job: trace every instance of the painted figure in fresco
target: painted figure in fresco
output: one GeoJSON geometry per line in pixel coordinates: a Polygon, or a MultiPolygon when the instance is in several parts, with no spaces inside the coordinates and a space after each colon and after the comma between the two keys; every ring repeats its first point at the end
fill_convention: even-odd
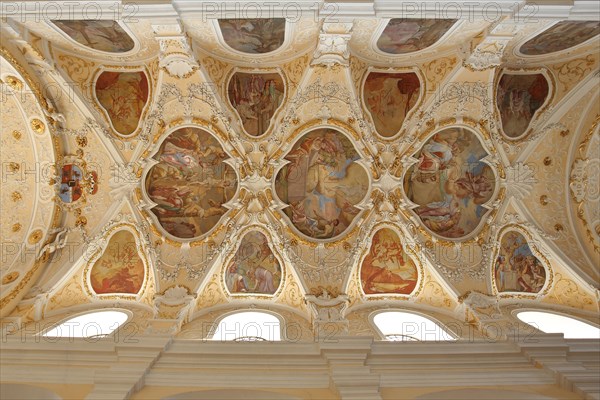
{"type": "Polygon", "coordinates": [[[500,246],[500,254],[498,257],[494,268],[496,284],[499,292],[521,292],[536,293],[540,291],[545,284],[546,276],[545,269],[537,257],[532,252],[525,238],[519,232],[511,231],[503,235],[500,246]]]}
{"type": "Polygon", "coordinates": [[[480,161],[486,153],[472,133],[456,128],[449,128],[436,134],[425,143],[418,155],[419,160],[407,175],[408,180],[405,185],[409,199],[420,206],[414,209],[425,225],[434,232],[449,238],[461,237],[471,232],[479,223],[485,211],[480,205],[486,202],[491,198],[494,188],[494,176],[489,166],[480,161]]]}
{"type": "MultiPolygon", "coordinates": [[[[600,34],[600,22],[596,21],[561,21],[541,33],[525,43],[520,48],[521,53],[527,55],[540,55],[547,54],[567,49],[578,45],[600,34]]],[[[596,41],[596,47],[599,45],[596,41]]]]}
{"type": "Polygon", "coordinates": [[[218,22],[225,42],[231,47],[236,50],[252,54],[258,54],[267,53],[275,50],[283,44],[285,36],[285,19],[281,18],[265,19],[256,18],[254,19],[219,19],[218,22]]]}
{"type": "Polygon", "coordinates": [[[134,47],[134,43],[132,39],[116,21],[108,20],[54,20],[53,23],[75,41],[83,45],[93,49],[107,52],[120,53],[131,51],[134,47]]]}
{"type": "Polygon", "coordinates": [[[281,268],[277,260],[269,247],[266,236],[259,232],[250,232],[244,236],[238,250],[226,269],[225,281],[228,289],[231,293],[239,293],[274,294],[279,286],[281,279],[281,268]]]}
{"type": "Polygon", "coordinates": [[[165,230],[177,237],[184,238],[195,237],[210,231],[227,209],[221,206],[232,198],[237,188],[236,176],[231,167],[223,162],[227,157],[220,145],[208,132],[195,128],[182,128],[167,136],[155,158],[159,161],[149,172],[146,182],[146,189],[149,196],[156,205],[152,210],[165,230]]]}
{"type": "Polygon", "coordinates": [[[548,83],[546,79],[542,74],[528,75],[514,75],[504,74],[501,79],[498,86],[497,97],[497,102],[501,117],[503,130],[506,135],[513,138],[522,135],[527,129],[535,113],[544,103],[548,95],[548,83]]]}
{"type": "Polygon", "coordinates": [[[228,93],[229,99],[234,108],[237,110],[245,130],[250,135],[257,136],[266,132],[270,124],[271,119],[283,100],[283,82],[279,74],[256,74],[236,73],[232,78],[229,84],[228,93]]]}
{"type": "Polygon", "coordinates": [[[95,89],[96,96],[100,104],[107,112],[116,131],[124,135],[132,134],[137,128],[144,108],[147,102],[149,93],[148,82],[145,73],[141,72],[115,72],[105,71],[97,78],[95,89]]]}
{"type": "Polygon", "coordinates": [[[367,77],[364,84],[363,93],[365,104],[371,115],[377,131],[381,135],[387,137],[395,135],[400,129],[409,111],[416,103],[419,96],[420,88],[420,82],[416,74],[412,73],[403,73],[393,74],[372,72],[367,77]]]}
{"type": "Polygon", "coordinates": [[[143,263],[137,252],[136,242],[134,237],[129,231],[121,231],[114,234],[111,238],[108,245],[103,254],[95,263],[90,274],[91,284],[94,292],[98,294],[119,293],[137,294],[140,290],[144,279],[144,268],[143,263]]]}
{"type": "Polygon", "coordinates": [[[377,42],[377,46],[381,51],[392,54],[403,54],[418,51],[426,48],[437,42],[454,24],[457,20],[411,19],[401,19],[397,18],[390,20],[377,42]]]}
{"type": "Polygon", "coordinates": [[[415,289],[418,278],[418,273],[414,263],[406,254],[396,233],[390,229],[386,228],[380,230],[374,235],[369,253],[365,258],[361,267],[361,282],[363,290],[365,294],[381,294],[386,293],[409,294],[415,289]]]}
{"type": "Polygon", "coordinates": [[[368,188],[368,179],[363,168],[354,163],[359,157],[349,140],[335,130],[327,129],[319,129],[304,136],[292,149],[286,158],[291,162],[281,170],[276,179],[276,190],[281,199],[290,205],[284,211],[299,230],[308,236],[319,239],[328,239],[341,234],[350,224],[359,211],[354,205],[363,200],[368,188]]]}

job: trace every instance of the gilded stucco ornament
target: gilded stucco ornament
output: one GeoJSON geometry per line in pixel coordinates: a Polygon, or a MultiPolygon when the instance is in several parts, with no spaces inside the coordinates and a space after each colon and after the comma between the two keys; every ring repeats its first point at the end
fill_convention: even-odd
{"type": "MultiPolygon", "coordinates": [[[[502,230],[508,224],[517,224],[534,236],[552,241],[555,233],[566,234],[572,227],[565,221],[553,222],[545,235],[525,218],[513,216],[498,218],[498,209],[511,202],[519,204],[532,196],[537,206],[547,202],[546,211],[556,202],[552,191],[535,192],[541,178],[535,171],[536,165],[523,150],[542,137],[575,131],[574,126],[550,118],[559,111],[550,104],[522,140],[509,141],[502,134],[494,106],[493,86],[501,76],[489,70],[510,59],[510,36],[520,39],[521,27],[462,21],[436,45],[407,57],[381,54],[374,47],[380,20],[357,18],[352,24],[306,21],[286,25],[286,39],[279,49],[264,56],[242,55],[223,45],[215,24],[187,21],[160,26],[142,22],[134,28],[143,31],[139,58],[90,57],[90,51],[77,55],[52,36],[35,41],[50,71],[53,63],[84,95],[101,66],[129,64],[120,71],[144,70],[158,86],[136,137],[124,143],[104,124],[74,108],[64,115],[46,98],[47,108],[35,114],[46,132],[57,133],[55,140],[64,140],[90,168],[96,155],[112,162],[96,183],[111,189],[70,206],[78,210],[66,220],[80,227],[86,245],[104,244],[111,229],[119,224],[134,225],[139,232],[149,267],[156,272],[156,282],[149,282],[144,292],[153,295],[156,287],[163,292],[138,300],[149,307],[149,318],[178,318],[174,325],[151,322],[150,332],[173,334],[194,310],[202,314],[198,322],[214,322],[223,312],[251,304],[244,296],[231,296],[224,287],[223,263],[240,244],[246,227],[257,227],[271,234],[268,241],[284,268],[283,284],[276,296],[259,300],[287,308],[286,322],[312,312],[315,326],[333,323],[344,333],[373,335],[372,326],[365,315],[357,313],[345,318],[348,305],[359,308],[368,304],[355,273],[379,223],[392,224],[414,243],[422,275],[414,294],[402,297],[403,303],[425,309],[438,308],[449,314],[463,311],[479,321],[494,321],[498,314],[498,299],[468,297],[464,302],[469,310],[459,310],[452,288],[460,292],[462,282],[486,282],[502,230]],[[152,166],[147,162],[171,129],[191,124],[210,131],[221,141],[239,175],[239,197],[231,203],[232,211],[205,237],[182,241],[169,237],[149,220],[150,201],[142,194],[143,172],[152,166]],[[280,217],[273,184],[285,156],[303,134],[321,124],[343,130],[363,158],[370,185],[362,213],[344,234],[323,243],[303,237],[280,217]],[[434,236],[410,210],[411,205],[402,190],[405,174],[415,163],[413,156],[437,131],[457,125],[474,130],[489,153],[487,159],[496,172],[497,190],[482,221],[482,229],[456,242],[434,236]],[[241,132],[221,90],[235,69],[248,72],[280,70],[286,85],[285,99],[264,136],[256,140],[241,132]],[[414,70],[421,82],[423,94],[393,141],[378,136],[361,103],[361,82],[368,70],[401,74],[414,70]],[[95,210],[108,205],[133,204],[133,217],[108,218],[95,210]],[[454,262],[439,262],[441,253],[450,254],[454,262]]],[[[597,56],[570,58],[550,67],[550,86],[558,84],[556,100],[595,70],[597,56]]],[[[551,292],[536,301],[590,309],[596,301],[578,281],[567,275],[557,275],[551,292]]],[[[35,301],[39,310],[53,310],[100,301],[86,290],[77,275],[50,300],[43,292],[35,301]]],[[[589,176],[596,172],[595,158],[581,155],[574,161],[569,183],[573,199],[584,207],[589,198],[589,176]]],[[[72,237],[68,227],[49,231],[52,241],[39,239],[41,258],[49,258],[72,237]]],[[[31,192],[11,187],[6,194],[14,207],[23,207],[31,192]]],[[[11,144],[22,142],[36,125],[26,124],[24,128],[7,129],[11,144]]],[[[544,150],[544,155],[553,158],[542,170],[555,169],[563,158],[544,150]]],[[[379,307],[389,307],[397,298],[370,300],[379,307]]],[[[28,62],[37,57],[33,50],[23,47],[28,62]]],[[[25,170],[18,158],[14,159],[15,173],[25,170]]],[[[590,234],[598,236],[600,225],[589,225],[590,234]]],[[[53,185],[62,183],[62,170],[57,172],[53,185]]],[[[21,221],[21,233],[27,236],[29,224],[21,221]]],[[[537,243],[542,261],[547,247],[537,243]]],[[[70,164],[67,156],[60,166],[70,164]]],[[[41,63],[31,65],[41,71],[41,63]]]]}
{"type": "Polygon", "coordinates": [[[6,285],[11,283],[13,282],[19,277],[20,273],[17,271],[13,271],[3,276],[1,282],[2,285],[6,285]]]}
{"type": "Polygon", "coordinates": [[[517,199],[522,199],[528,196],[531,192],[534,186],[538,181],[535,176],[535,170],[532,165],[521,162],[518,162],[505,168],[506,174],[506,178],[502,183],[505,188],[506,186],[506,193],[507,197],[513,197],[517,199]]]}
{"type": "Polygon", "coordinates": [[[331,66],[335,64],[349,66],[349,59],[350,51],[348,44],[351,36],[352,24],[348,22],[344,23],[340,22],[329,22],[326,20],[322,25],[318,43],[314,53],[311,65],[322,65],[331,66]]]}
{"type": "Polygon", "coordinates": [[[153,29],[160,47],[160,57],[159,67],[165,71],[172,77],[179,79],[184,79],[188,78],[197,71],[199,67],[194,55],[192,54],[188,38],[183,31],[180,23],[172,23],[174,24],[153,25],[153,29]]]}
{"type": "Polygon", "coordinates": [[[16,77],[11,75],[6,75],[8,76],[4,76],[3,81],[10,86],[13,90],[18,91],[22,90],[23,88],[23,83],[21,80],[16,77]]]}
{"type": "Polygon", "coordinates": [[[600,145],[600,134],[598,128],[600,122],[600,118],[597,117],[591,128],[582,140],[578,147],[578,157],[573,162],[570,173],[569,182],[570,194],[575,202],[576,216],[583,226],[588,240],[592,245],[596,254],[600,253],[600,205],[600,185],[597,178],[600,174],[600,152],[597,150],[600,145]]]}

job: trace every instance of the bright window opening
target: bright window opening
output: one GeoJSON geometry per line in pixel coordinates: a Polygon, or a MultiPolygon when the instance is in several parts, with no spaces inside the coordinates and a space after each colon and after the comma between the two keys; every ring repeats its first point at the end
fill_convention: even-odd
{"type": "Polygon", "coordinates": [[[437,323],[427,318],[420,315],[406,312],[394,311],[382,312],[374,316],[373,320],[375,324],[387,340],[394,341],[442,341],[457,340],[450,334],[437,323]]]}
{"type": "Polygon", "coordinates": [[[268,313],[251,311],[252,312],[241,312],[229,315],[221,320],[213,337],[213,340],[230,341],[277,341],[281,340],[280,325],[279,319],[273,315],[268,313]]]}
{"type": "Polygon", "coordinates": [[[90,338],[103,337],[109,335],[127,321],[128,315],[123,311],[99,311],[77,316],[60,324],[44,334],[43,337],[58,337],[81,338],[90,338]]]}
{"type": "Polygon", "coordinates": [[[566,339],[600,339],[600,329],[589,324],[583,322],[576,319],[557,314],[537,311],[522,311],[517,313],[517,317],[522,321],[545,333],[562,333],[566,339]]]}

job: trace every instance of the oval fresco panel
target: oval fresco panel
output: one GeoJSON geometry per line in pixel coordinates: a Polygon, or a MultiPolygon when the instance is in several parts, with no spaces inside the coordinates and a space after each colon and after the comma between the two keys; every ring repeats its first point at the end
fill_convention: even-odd
{"type": "Polygon", "coordinates": [[[282,277],[282,270],[279,262],[274,255],[268,243],[267,237],[262,232],[249,232],[243,238],[237,251],[232,259],[227,265],[225,276],[225,280],[228,291],[233,294],[265,294],[270,295],[275,293],[280,285],[282,277]]]}
{"type": "Polygon", "coordinates": [[[516,231],[509,231],[502,236],[499,252],[494,267],[494,272],[495,286],[499,292],[517,292],[538,293],[543,287],[546,281],[546,271],[540,260],[532,253],[531,249],[523,235],[516,231]]]}
{"type": "Polygon", "coordinates": [[[52,23],[71,38],[80,44],[92,49],[106,52],[119,53],[127,52],[133,49],[135,44],[133,40],[116,21],[110,20],[54,20],[52,23]]]}
{"type": "Polygon", "coordinates": [[[148,100],[149,90],[148,81],[145,73],[141,71],[135,72],[117,72],[103,71],[97,79],[95,86],[95,94],[100,104],[108,115],[115,130],[122,135],[128,135],[133,133],[137,128],[144,108],[148,100]]]}
{"type": "Polygon", "coordinates": [[[285,159],[291,161],[278,172],[275,182],[276,193],[281,200],[289,206],[283,210],[297,230],[312,238],[319,239],[327,239],[337,236],[346,230],[360,211],[355,205],[362,201],[368,190],[369,183],[367,174],[363,167],[354,162],[360,158],[352,143],[341,133],[331,128],[322,128],[310,132],[297,141],[285,159]]]}
{"type": "Polygon", "coordinates": [[[258,136],[264,134],[269,127],[273,116],[283,101],[284,95],[284,85],[281,77],[278,73],[262,74],[236,72],[230,80],[228,87],[228,99],[237,112],[240,118],[245,131],[252,136],[258,136]]]}
{"type": "Polygon", "coordinates": [[[109,242],[102,255],[94,264],[91,270],[90,277],[90,281],[93,291],[97,294],[121,293],[132,294],[137,294],[141,289],[144,281],[145,271],[143,262],[138,253],[135,238],[132,233],[126,230],[122,230],[117,232],[110,238],[109,242]]]}
{"type": "Polygon", "coordinates": [[[407,19],[395,18],[390,20],[377,41],[377,46],[381,51],[391,54],[402,54],[414,52],[425,49],[435,43],[455,24],[456,20],[452,19],[407,19]]]}
{"type": "Polygon", "coordinates": [[[397,234],[392,229],[384,228],[377,231],[372,240],[369,252],[362,262],[360,272],[361,286],[365,294],[409,294],[413,292],[416,287],[418,279],[418,270],[413,260],[407,255],[397,234]]]}
{"type": "Polygon", "coordinates": [[[521,75],[503,74],[498,84],[496,102],[500,115],[504,134],[511,138],[516,138],[525,133],[535,113],[544,103],[548,96],[549,89],[547,79],[541,74],[521,75]]]}
{"type": "Polygon", "coordinates": [[[363,98],[365,105],[371,116],[377,131],[381,136],[390,137],[398,133],[408,113],[415,105],[419,97],[420,91],[420,83],[419,79],[415,73],[387,73],[371,72],[366,78],[363,89],[363,98]]]}
{"type": "Polygon", "coordinates": [[[495,176],[490,166],[480,160],[488,154],[474,134],[463,128],[447,128],[435,134],[427,140],[419,152],[414,155],[419,161],[409,169],[404,180],[404,190],[410,200],[419,206],[413,210],[429,230],[445,238],[459,238],[467,235],[475,230],[488,210],[481,205],[490,200],[495,188],[495,176]]]}
{"type": "Polygon", "coordinates": [[[592,38],[600,33],[600,22],[596,21],[561,21],[542,32],[522,45],[519,50],[523,55],[542,55],[560,51],[576,46],[592,38]]]}
{"type": "Polygon", "coordinates": [[[224,41],[232,48],[245,53],[256,54],[268,53],[277,49],[283,44],[285,37],[285,18],[277,18],[267,19],[255,18],[253,19],[219,19],[218,21],[224,41]]]}
{"type": "Polygon", "coordinates": [[[223,161],[228,157],[217,140],[208,132],[198,128],[188,127],[176,130],[165,139],[155,157],[158,163],[152,167],[146,178],[145,188],[151,200],[157,204],[152,210],[162,227],[173,236],[186,239],[201,236],[213,228],[227,210],[223,205],[234,196],[237,186],[237,178],[233,169],[223,161]]]}

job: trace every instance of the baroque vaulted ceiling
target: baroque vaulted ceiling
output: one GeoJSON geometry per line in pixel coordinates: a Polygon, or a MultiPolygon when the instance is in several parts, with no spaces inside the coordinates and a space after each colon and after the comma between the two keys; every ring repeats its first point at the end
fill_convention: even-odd
{"type": "Polygon", "coordinates": [[[36,18],[33,11],[3,10],[9,18],[1,27],[2,143],[2,316],[26,322],[55,321],[85,310],[115,308],[130,310],[141,329],[168,332],[190,338],[203,338],[202,323],[214,321],[230,311],[245,308],[267,309],[301,325],[306,336],[317,323],[329,322],[349,335],[374,334],[368,314],[382,308],[416,309],[443,321],[464,321],[480,326],[505,314],[501,310],[527,307],[563,311],[591,320],[598,311],[600,250],[599,181],[600,155],[599,14],[587,11],[588,2],[533,10],[528,4],[498,2],[494,9],[475,7],[471,16],[439,10],[405,19],[399,4],[330,3],[273,8],[269,18],[256,19],[240,9],[227,12],[174,1],[123,7],[117,18],[100,2],[101,20],[81,16],[36,18]]]}

